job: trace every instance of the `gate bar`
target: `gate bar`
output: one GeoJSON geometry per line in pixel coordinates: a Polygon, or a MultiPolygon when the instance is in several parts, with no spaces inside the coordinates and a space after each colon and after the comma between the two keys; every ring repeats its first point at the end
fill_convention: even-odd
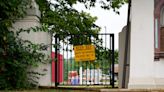
{"type": "Polygon", "coordinates": [[[58,50],[58,47],[57,49],[58,45],[58,38],[56,34],[55,36],[55,87],[57,87],[59,83],[58,82],[58,64],[57,66],[58,62],[58,56],[57,58],[58,52],[57,54],[58,50]]]}
{"type": "Polygon", "coordinates": [[[112,40],[112,88],[114,88],[114,84],[115,80],[113,79],[115,79],[114,76],[114,65],[115,61],[114,56],[114,34],[111,34],[112,40]]]}

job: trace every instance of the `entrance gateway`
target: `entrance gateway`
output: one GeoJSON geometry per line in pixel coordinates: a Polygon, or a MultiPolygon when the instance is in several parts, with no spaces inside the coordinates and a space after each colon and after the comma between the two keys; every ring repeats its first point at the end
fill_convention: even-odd
{"type": "Polygon", "coordinates": [[[113,89],[116,82],[114,75],[115,75],[114,68],[114,60],[115,62],[114,55],[114,34],[105,33],[101,33],[99,34],[56,34],[55,37],[55,47],[54,45],[55,51],[52,55],[53,59],[52,64],[52,80],[55,84],[55,87],[62,86],[94,86],[94,85],[98,86],[102,86],[106,87],[111,86],[113,89]]]}

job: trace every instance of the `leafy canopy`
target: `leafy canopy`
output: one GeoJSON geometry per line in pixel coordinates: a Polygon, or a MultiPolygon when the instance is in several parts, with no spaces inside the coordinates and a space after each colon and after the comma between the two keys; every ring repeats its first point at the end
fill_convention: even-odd
{"type": "MultiPolygon", "coordinates": [[[[98,33],[100,31],[100,27],[99,26],[95,24],[95,22],[97,19],[97,17],[93,17],[89,14],[85,12],[84,11],[80,12],[73,8],[73,5],[78,3],[77,2],[84,4],[87,7],[85,8],[95,7],[96,3],[100,3],[100,4],[103,9],[108,9],[106,10],[113,9],[116,13],[120,13],[117,10],[124,4],[128,1],[126,0],[36,0],[37,4],[38,3],[41,13],[41,22],[43,25],[44,26],[48,27],[49,31],[53,34],[66,34],[67,37],[67,34],[93,34],[90,36],[96,37],[94,34],[98,33]]],[[[60,37],[61,40],[65,38],[66,37],[60,37]]],[[[74,44],[78,44],[76,43],[71,43],[74,44]]]]}

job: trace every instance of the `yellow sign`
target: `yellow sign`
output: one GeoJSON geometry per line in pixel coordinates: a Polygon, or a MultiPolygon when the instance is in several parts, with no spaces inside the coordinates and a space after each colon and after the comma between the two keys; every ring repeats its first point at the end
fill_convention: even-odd
{"type": "Polygon", "coordinates": [[[77,45],[79,46],[74,46],[75,57],[75,61],[91,61],[95,60],[95,49],[94,45],[77,45]]]}

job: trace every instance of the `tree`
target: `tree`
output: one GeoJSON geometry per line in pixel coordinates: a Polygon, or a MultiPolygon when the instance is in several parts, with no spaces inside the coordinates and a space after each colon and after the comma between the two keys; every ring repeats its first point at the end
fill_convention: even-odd
{"type": "MultiPolygon", "coordinates": [[[[79,12],[75,9],[74,8],[69,6],[70,5],[66,3],[66,0],[64,3],[64,0],[59,0],[58,3],[54,3],[46,1],[47,0],[42,0],[42,2],[39,1],[41,0],[39,0],[37,1],[40,6],[41,13],[42,17],[41,20],[42,24],[48,26],[49,30],[53,35],[53,33],[58,34],[64,34],[58,38],[60,38],[60,40],[62,40],[68,36],[68,34],[94,34],[99,32],[100,30],[100,28],[94,24],[97,18],[95,17],[91,17],[90,14],[88,14],[84,12],[79,12]],[[41,6],[46,6],[47,4],[47,7],[43,7],[41,6]]],[[[71,39],[70,39],[71,41],[73,40],[71,39]]]]}
{"type": "MultiPolygon", "coordinates": [[[[96,6],[94,5],[99,1],[95,0],[53,0],[49,1],[45,0],[36,0],[40,7],[41,13],[41,21],[43,24],[44,25],[48,26],[50,32],[58,34],[68,34],[72,33],[77,34],[77,33],[82,34],[88,34],[88,33],[92,34],[97,33],[100,31],[100,27],[99,27],[93,23],[96,21],[96,17],[93,17],[88,14],[84,12],[79,12],[75,9],[72,6],[78,2],[83,3],[86,7],[87,8],[96,6]]],[[[116,13],[118,13],[117,8],[118,10],[121,6],[122,5],[128,1],[126,0],[100,0],[101,7],[104,9],[108,9],[112,8],[116,13]]]]}
{"type": "MultiPolygon", "coordinates": [[[[36,85],[37,83],[34,79],[39,77],[35,75],[40,75],[39,73],[31,71],[28,71],[28,68],[37,66],[39,61],[40,62],[44,62],[43,61],[45,55],[39,51],[43,50],[41,45],[39,44],[34,44],[29,41],[20,39],[19,36],[10,31],[9,28],[12,28],[12,24],[18,19],[19,19],[23,18],[26,14],[26,10],[32,6],[30,5],[32,0],[0,0],[0,11],[1,9],[0,18],[0,71],[0,89],[17,89],[33,87],[33,85],[36,85]],[[30,75],[30,77],[27,76],[30,75]]],[[[87,8],[95,6],[96,0],[54,0],[55,4],[47,0],[36,0],[40,8],[41,13],[41,17],[40,21],[41,21],[43,27],[41,28],[46,28],[48,29],[43,31],[49,31],[52,35],[54,33],[59,34],[82,33],[84,34],[89,33],[93,34],[99,32],[100,28],[96,25],[93,23],[96,21],[96,17],[92,17],[88,14],[84,12],[79,12],[71,6],[78,2],[83,3],[87,8]]],[[[117,13],[117,9],[127,0],[101,0],[101,7],[105,9],[108,9],[113,8],[117,13]]],[[[78,44],[80,43],[74,42],[70,43],[71,44],[78,44]]],[[[60,37],[61,40],[65,38],[66,37],[60,37]]],[[[22,30],[25,31],[30,31],[28,30],[22,30]]],[[[70,41],[72,41],[71,38],[70,41]]]]}
{"type": "Polygon", "coordinates": [[[72,7],[72,5],[77,3],[78,2],[83,3],[87,9],[88,8],[95,7],[97,2],[98,3],[99,3],[101,8],[106,10],[113,9],[113,11],[117,13],[118,15],[119,13],[118,9],[124,4],[128,2],[128,0],[66,0],[66,2],[70,4],[72,7]]]}
{"type": "MultiPolygon", "coordinates": [[[[72,6],[78,2],[83,3],[86,7],[87,8],[95,7],[96,3],[98,3],[98,0],[53,0],[49,1],[45,0],[36,0],[40,7],[41,12],[42,16],[41,21],[44,26],[46,25],[49,29],[49,31],[53,34],[59,34],[58,38],[64,42],[65,42],[64,39],[70,40],[69,41],[67,44],[75,45],[88,44],[94,43],[98,48],[98,44],[97,43],[101,42],[101,41],[96,34],[99,33],[100,29],[100,27],[99,26],[94,24],[97,18],[95,17],[90,16],[90,14],[83,12],[79,12],[75,9],[72,6]],[[93,42],[92,43],[90,39],[92,37],[96,38],[97,39],[93,42]],[[69,34],[78,34],[76,35],[70,35],[72,36],[71,38],[69,34]],[[83,34],[82,36],[80,35],[83,34]]],[[[108,9],[106,10],[112,9],[117,13],[119,14],[118,10],[121,6],[122,5],[128,1],[126,0],[100,0],[101,7],[104,9],[108,9]]],[[[102,58],[108,60],[110,52],[107,51],[109,50],[102,49],[104,50],[96,49],[96,54],[101,56],[97,56],[97,57],[102,58]],[[105,52],[106,56],[104,56],[104,54],[105,52]],[[103,55],[99,55],[102,54],[103,54],[103,55]]],[[[78,67],[79,64],[78,63],[73,61],[74,62],[73,65],[75,65],[75,70],[78,70],[79,66],[78,67]]],[[[99,64],[98,62],[94,62],[96,63],[91,63],[91,68],[95,67],[94,66],[95,64],[98,68],[99,64]]],[[[108,65],[110,66],[111,62],[112,61],[107,61],[103,64],[108,65]]],[[[65,61],[64,64],[66,66],[71,62],[67,61],[65,61]]],[[[85,63],[82,63],[82,66],[86,69],[87,67],[85,63]]],[[[65,67],[65,71],[68,71],[70,66],[69,64],[68,67],[65,67]]],[[[65,79],[67,79],[67,76],[65,76],[65,79]]],[[[99,59],[99,61],[103,61],[101,60],[99,59]]],[[[67,72],[64,73],[67,74],[67,72]]]]}
{"type": "MultiPolygon", "coordinates": [[[[110,69],[113,62],[112,61],[112,51],[110,49],[104,48],[100,48],[102,49],[97,49],[97,52],[95,52],[99,54],[96,54],[98,58],[96,64],[98,68],[99,66],[99,68],[104,70],[102,72],[105,74],[109,74],[109,69],[110,69]]],[[[114,64],[118,64],[118,52],[116,49],[114,52],[114,60],[115,58],[114,64]]]]}

